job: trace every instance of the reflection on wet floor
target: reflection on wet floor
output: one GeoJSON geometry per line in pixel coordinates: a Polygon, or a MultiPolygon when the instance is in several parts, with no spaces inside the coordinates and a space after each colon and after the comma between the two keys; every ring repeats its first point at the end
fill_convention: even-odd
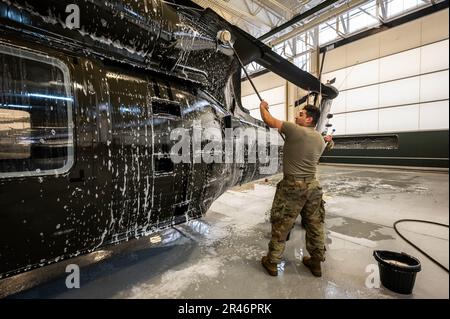
{"type": "Polygon", "coordinates": [[[394,237],[386,232],[386,227],[372,223],[367,222],[355,219],[343,217],[337,217],[333,218],[333,215],[329,215],[329,217],[326,222],[327,230],[353,237],[360,238],[364,238],[376,241],[395,239],[394,237]]]}
{"type": "MultiPolygon", "coordinates": [[[[283,262],[279,267],[279,277],[268,276],[260,264],[261,257],[266,253],[270,235],[269,213],[275,191],[275,184],[282,179],[280,175],[229,190],[214,203],[204,218],[187,222],[156,234],[43,268],[0,281],[0,296],[12,298],[381,298],[448,298],[448,274],[398,237],[392,227],[394,221],[403,218],[416,218],[448,223],[448,174],[361,169],[321,166],[320,176],[326,196],[326,211],[327,254],[321,279],[313,276],[300,260],[307,254],[305,247],[305,232],[298,219],[287,244],[283,262]],[[417,276],[413,295],[399,295],[381,286],[375,289],[366,283],[378,265],[373,256],[373,250],[389,250],[408,253],[418,258],[422,264],[422,270],[417,276]],[[78,264],[81,270],[81,289],[69,289],[65,286],[66,268],[70,264],[78,264]]],[[[409,238],[424,247],[427,251],[448,266],[448,231],[419,224],[405,223],[401,228],[409,238]]]]}

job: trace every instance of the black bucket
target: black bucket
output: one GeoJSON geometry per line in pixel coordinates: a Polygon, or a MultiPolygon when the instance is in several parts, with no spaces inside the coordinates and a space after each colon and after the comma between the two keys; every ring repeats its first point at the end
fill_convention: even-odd
{"type": "Polygon", "coordinates": [[[383,286],[395,292],[402,294],[411,294],[414,286],[417,273],[421,271],[421,262],[416,258],[404,253],[400,253],[389,251],[383,251],[379,250],[374,252],[373,255],[378,262],[381,282],[383,286]]]}

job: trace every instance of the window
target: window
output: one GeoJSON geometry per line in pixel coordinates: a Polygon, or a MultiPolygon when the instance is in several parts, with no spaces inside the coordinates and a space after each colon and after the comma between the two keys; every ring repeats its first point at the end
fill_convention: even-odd
{"type": "Polygon", "coordinates": [[[387,12],[388,18],[391,18],[413,9],[426,3],[425,1],[417,0],[389,0],[391,1],[387,1],[387,12]]]}
{"type": "Polygon", "coordinates": [[[319,41],[320,45],[322,45],[326,43],[334,41],[338,36],[338,31],[336,22],[336,18],[334,18],[324,23],[319,26],[319,41]]]}
{"type": "Polygon", "coordinates": [[[74,163],[73,148],[73,132],[72,111],[73,99],[70,93],[69,84],[69,75],[67,67],[58,60],[34,53],[0,44],[0,178],[11,177],[36,176],[66,173],[74,163]]]}
{"type": "Polygon", "coordinates": [[[301,69],[307,72],[309,72],[311,68],[311,55],[308,51],[308,53],[305,53],[299,56],[294,59],[294,64],[301,69]]]}
{"type": "Polygon", "coordinates": [[[378,19],[376,17],[377,11],[376,7],[375,2],[371,2],[366,5],[356,9],[349,11],[349,30],[348,30],[350,34],[366,28],[371,27],[379,23],[378,19]]]}

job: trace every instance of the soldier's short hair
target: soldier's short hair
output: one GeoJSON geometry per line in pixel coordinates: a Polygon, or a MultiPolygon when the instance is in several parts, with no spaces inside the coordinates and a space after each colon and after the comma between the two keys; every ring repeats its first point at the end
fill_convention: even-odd
{"type": "Polygon", "coordinates": [[[314,126],[317,124],[320,118],[321,114],[321,112],[319,108],[313,105],[309,104],[302,109],[307,112],[308,117],[312,117],[313,118],[313,122],[312,122],[314,126]]]}

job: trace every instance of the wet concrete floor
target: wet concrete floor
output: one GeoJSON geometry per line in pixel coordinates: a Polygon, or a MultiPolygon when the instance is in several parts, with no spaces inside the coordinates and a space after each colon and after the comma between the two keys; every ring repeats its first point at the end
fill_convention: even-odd
{"type": "MultiPolygon", "coordinates": [[[[321,165],[319,177],[325,193],[326,207],[327,260],[323,265],[323,276],[317,279],[302,265],[301,259],[306,252],[303,230],[299,218],[288,243],[278,277],[270,277],[261,266],[260,259],[265,254],[270,236],[269,213],[275,191],[275,185],[283,176],[272,176],[268,181],[262,180],[229,190],[214,203],[204,218],[179,225],[160,234],[161,242],[156,245],[151,243],[155,238],[144,238],[9,278],[0,281],[0,297],[17,298],[228,298],[236,299],[245,298],[365,298],[449,298],[449,278],[447,273],[402,239],[393,228],[393,222],[402,219],[417,219],[449,224],[449,172],[428,172],[408,170],[321,165]],[[374,250],[388,250],[407,253],[419,259],[423,268],[417,275],[413,293],[409,295],[397,294],[378,284],[378,265],[373,256],[374,250]],[[80,289],[67,289],[66,284],[67,274],[65,270],[68,264],[80,265],[80,289]]],[[[397,225],[401,233],[449,269],[449,228],[414,222],[406,222],[397,225]]]]}

